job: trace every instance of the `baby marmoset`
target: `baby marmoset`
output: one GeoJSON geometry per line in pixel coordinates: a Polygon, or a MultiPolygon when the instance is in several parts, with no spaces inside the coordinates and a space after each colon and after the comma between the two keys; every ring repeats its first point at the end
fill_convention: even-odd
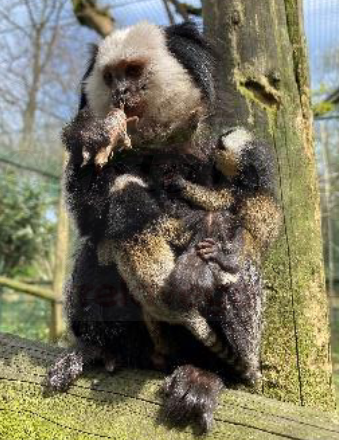
{"type": "MultiPolygon", "coordinates": [[[[95,51],[84,80],[80,111],[74,121],[65,131],[65,142],[70,154],[66,172],[66,188],[69,204],[84,244],[80,249],[67,291],[67,305],[69,324],[78,342],[76,357],[67,357],[50,370],[49,383],[52,388],[63,389],[82,372],[82,367],[104,350],[129,359],[138,353],[143,343],[132,344],[134,336],[139,342],[143,323],[119,322],[94,309],[94,302],[84,308],[81,301],[85,284],[92,283],[94,287],[102,283],[103,275],[110,277],[113,291],[121,289],[122,277],[128,286],[127,298],[136,298],[148,316],[146,322],[155,340],[158,332],[157,321],[184,325],[200,340],[221,356],[232,361],[239,377],[254,380],[258,373],[262,304],[260,260],[276,236],[279,228],[279,211],[276,201],[274,160],[269,146],[255,140],[251,134],[240,128],[215,134],[218,86],[215,76],[217,60],[209,45],[192,24],[162,28],[144,23],[114,33],[105,39],[95,51]],[[138,118],[138,124],[129,131],[133,150],[117,152],[110,163],[97,173],[94,162],[97,153],[111,142],[105,121],[108,112],[122,105],[127,118],[138,118]],[[187,166],[181,162],[187,151],[192,157],[187,166]],[[84,148],[89,155],[87,164],[82,167],[84,148]],[[164,175],[168,169],[170,177],[163,188],[164,175]]],[[[220,382],[217,376],[197,369],[179,367],[166,382],[168,407],[197,414],[205,428],[209,426],[220,382]],[[187,396],[199,389],[200,398],[179,400],[175,397],[188,384],[187,396]]]]}

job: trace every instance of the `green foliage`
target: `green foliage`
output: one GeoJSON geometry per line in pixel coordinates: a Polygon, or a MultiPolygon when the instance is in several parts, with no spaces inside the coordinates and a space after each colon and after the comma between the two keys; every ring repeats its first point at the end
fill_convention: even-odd
{"type": "Polygon", "coordinates": [[[317,89],[312,91],[312,101],[314,101],[318,102],[319,100],[323,100],[326,95],[328,95],[330,91],[330,87],[327,85],[323,83],[321,83],[318,87],[317,89]]]}
{"type": "Polygon", "coordinates": [[[23,275],[32,275],[32,263],[38,258],[48,259],[54,241],[56,224],[55,218],[54,207],[45,187],[39,181],[26,178],[19,178],[19,175],[13,172],[5,172],[1,174],[0,185],[0,273],[8,276],[23,275]]]}
{"type": "Polygon", "coordinates": [[[327,101],[323,101],[313,105],[312,109],[315,116],[322,116],[334,110],[335,108],[333,104],[333,103],[327,101]]]}
{"type": "Polygon", "coordinates": [[[33,340],[48,341],[49,331],[48,323],[50,319],[50,303],[46,301],[37,298],[33,298],[23,294],[19,294],[12,291],[7,290],[0,299],[1,303],[0,318],[0,332],[15,334],[33,340]]]}
{"type": "Polygon", "coordinates": [[[322,116],[328,113],[333,111],[336,107],[330,102],[326,101],[326,96],[328,96],[330,92],[331,89],[326,85],[322,83],[318,88],[318,89],[312,92],[312,108],[313,112],[316,117],[322,116]]]}

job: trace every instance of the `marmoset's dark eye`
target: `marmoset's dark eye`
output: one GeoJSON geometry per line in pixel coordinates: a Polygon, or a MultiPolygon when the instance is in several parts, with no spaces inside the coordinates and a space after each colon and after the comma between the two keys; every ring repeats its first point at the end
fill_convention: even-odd
{"type": "Polygon", "coordinates": [[[126,77],[135,78],[135,79],[140,78],[143,72],[143,66],[139,64],[131,64],[127,66],[125,72],[126,77]]]}
{"type": "Polygon", "coordinates": [[[107,70],[106,70],[103,75],[103,77],[104,81],[107,86],[111,86],[113,81],[113,75],[111,71],[107,70]]]}

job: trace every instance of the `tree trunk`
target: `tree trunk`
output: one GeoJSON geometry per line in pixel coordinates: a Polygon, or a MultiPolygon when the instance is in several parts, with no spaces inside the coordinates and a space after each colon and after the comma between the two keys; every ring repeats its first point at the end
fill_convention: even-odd
{"type": "MultiPolygon", "coordinates": [[[[76,440],[113,439],[118,440],[171,439],[192,440],[197,438],[192,429],[188,427],[183,430],[170,429],[163,424],[164,420],[158,415],[161,408],[161,399],[158,392],[163,380],[160,374],[143,371],[132,371],[124,370],[111,376],[97,372],[78,381],[67,393],[55,395],[43,394],[43,382],[46,372],[46,368],[54,362],[60,349],[10,336],[0,335],[0,439],[5,440],[23,439],[76,440]],[[90,383],[95,377],[96,383],[90,383]]],[[[339,420],[338,415],[308,409],[239,391],[229,390],[222,395],[215,417],[215,425],[210,435],[203,438],[218,440],[226,439],[231,440],[247,439],[264,440],[290,439],[295,440],[335,440],[339,438],[339,420]]]]}
{"type": "Polygon", "coordinates": [[[227,106],[234,105],[233,120],[225,123],[242,124],[251,128],[260,137],[268,140],[274,146],[280,179],[280,196],[284,214],[283,232],[265,265],[265,275],[267,296],[265,332],[262,349],[262,369],[263,375],[262,390],[265,395],[301,404],[329,408],[334,407],[334,400],[329,342],[328,307],[324,279],[321,239],[319,196],[316,177],[307,61],[301,15],[301,0],[204,0],[204,13],[206,29],[219,43],[223,58],[224,84],[228,97],[227,106]]]}

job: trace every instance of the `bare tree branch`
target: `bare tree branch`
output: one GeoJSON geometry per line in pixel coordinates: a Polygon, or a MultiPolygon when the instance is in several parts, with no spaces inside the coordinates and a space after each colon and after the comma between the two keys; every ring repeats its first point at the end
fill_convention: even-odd
{"type": "Polygon", "coordinates": [[[60,175],[53,174],[47,171],[42,170],[28,165],[24,165],[18,162],[11,160],[7,158],[0,157],[0,163],[12,166],[16,168],[21,169],[32,172],[51,179],[60,181],[60,175]]]}
{"type": "MultiPolygon", "coordinates": [[[[29,33],[28,33],[26,28],[25,27],[20,25],[13,20],[11,18],[7,13],[2,10],[0,12],[0,17],[6,21],[9,24],[16,30],[23,33],[26,37],[29,37],[29,33]]],[[[10,31],[10,29],[8,29],[5,31],[10,31]]]]}
{"type": "Polygon", "coordinates": [[[96,0],[72,0],[74,14],[81,25],[89,27],[103,37],[104,37],[111,33],[114,29],[115,21],[113,17],[109,14],[108,8],[99,6],[96,0]]]}
{"type": "Polygon", "coordinates": [[[179,0],[167,0],[173,4],[176,10],[183,18],[186,21],[190,19],[190,15],[198,16],[202,16],[202,8],[200,7],[196,7],[192,5],[178,1],[179,0]]]}
{"type": "Polygon", "coordinates": [[[169,21],[171,25],[175,24],[175,18],[169,6],[168,1],[170,0],[163,0],[163,3],[167,13],[169,20],[169,21]]]}
{"type": "Polygon", "coordinates": [[[44,70],[49,62],[51,58],[53,53],[53,49],[55,45],[59,30],[59,25],[60,17],[65,3],[60,2],[56,7],[55,11],[52,10],[51,11],[47,20],[49,20],[47,22],[52,18],[52,14],[55,12],[55,25],[52,30],[52,34],[48,43],[45,56],[43,60],[41,62],[41,69],[44,70]]]}
{"type": "Polygon", "coordinates": [[[24,3],[26,7],[29,17],[31,24],[35,29],[37,27],[37,23],[35,19],[34,14],[32,9],[30,0],[24,0],[24,3]]]}
{"type": "Polygon", "coordinates": [[[42,84],[42,79],[46,69],[52,58],[53,52],[55,48],[60,29],[59,27],[62,11],[65,5],[64,1],[56,0],[41,0],[37,6],[32,0],[23,0],[23,5],[25,6],[31,28],[31,34],[28,39],[31,41],[30,48],[32,52],[28,68],[31,74],[22,78],[27,98],[25,109],[22,115],[23,128],[21,142],[21,147],[25,148],[33,144],[36,115],[38,108],[38,94],[42,84]],[[47,25],[52,25],[51,29],[46,29],[47,25]]]}

